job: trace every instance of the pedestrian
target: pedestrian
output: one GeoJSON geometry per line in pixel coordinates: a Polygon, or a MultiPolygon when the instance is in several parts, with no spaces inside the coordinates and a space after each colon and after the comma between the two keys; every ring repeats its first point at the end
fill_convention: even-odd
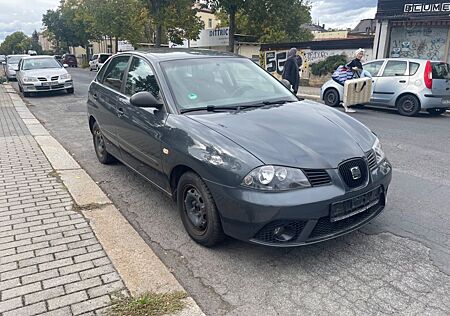
{"type": "Polygon", "coordinates": [[[355,51],[355,57],[351,62],[347,64],[347,68],[349,68],[351,69],[358,74],[358,77],[360,75],[363,70],[363,66],[361,60],[362,60],[364,56],[365,50],[361,48],[359,48],[359,49],[355,51]]]}
{"type": "Polygon", "coordinates": [[[285,62],[283,71],[282,75],[282,79],[284,79],[288,80],[295,95],[297,95],[299,84],[300,79],[299,72],[299,66],[297,56],[297,49],[295,48],[291,48],[288,53],[286,62],[285,62]]]}

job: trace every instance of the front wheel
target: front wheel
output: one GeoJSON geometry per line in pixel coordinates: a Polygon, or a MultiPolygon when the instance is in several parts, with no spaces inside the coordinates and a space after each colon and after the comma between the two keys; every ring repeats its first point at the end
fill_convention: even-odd
{"type": "Polygon", "coordinates": [[[333,88],[331,88],[326,91],[323,98],[326,105],[333,107],[339,106],[340,100],[339,94],[337,90],[333,88]]]}
{"type": "Polygon", "coordinates": [[[65,90],[67,91],[68,94],[73,94],[74,92],[74,88],[69,88],[65,90]]]}
{"type": "Polygon", "coordinates": [[[436,108],[432,109],[428,109],[427,112],[432,116],[438,116],[446,112],[446,109],[443,109],[436,108]]]}
{"type": "Polygon", "coordinates": [[[192,172],[188,172],[183,174],[179,181],[177,191],[177,201],[181,219],[186,230],[191,238],[198,243],[204,246],[209,247],[215,246],[225,239],[220,217],[211,193],[202,179],[196,174],[192,172]]]}
{"type": "Polygon", "coordinates": [[[405,95],[400,98],[397,102],[397,107],[398,111],[401,115],[408,116],[414,116],[420,111],[421,107],[419,99],[416,96],[412,95],[405,95]]]}
{"type": "Polygon", "coordinates": [[[114,162],[115,162],[115,158],[107,152],[106,147],[106,142],[97,122],[95,122],[92,129],[93,136],[93,140],[95,152],[98,159],[102,164],[110,164],[114,162]]]}

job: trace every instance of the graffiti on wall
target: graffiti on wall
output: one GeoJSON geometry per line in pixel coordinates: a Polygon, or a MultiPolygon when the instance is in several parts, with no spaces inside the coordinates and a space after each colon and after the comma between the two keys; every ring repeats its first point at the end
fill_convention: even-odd
{"type": "Polygon", "coordinates": [[[413,58],[437,60],[441,60],[445,59],[448,28],[428,27],[417,26],[410,28],[395,28],[392,30],[390,44],[390,57],[395,58],[413,58]]]}

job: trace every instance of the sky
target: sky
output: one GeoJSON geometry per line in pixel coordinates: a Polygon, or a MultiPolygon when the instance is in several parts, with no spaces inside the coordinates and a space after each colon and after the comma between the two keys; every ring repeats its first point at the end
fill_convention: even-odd
{"type": "MultiPolygon", "coordinates": [[[[21,31],[30,36],[34,30],[40,31],[42,24],[42,15],[49,9],[54,9],[59,5],[59,0],[0,0],[0,42],[2,42],[6,36],[16,31],[21,31]]],[[[354,28],[360,20],[366,18],[373,18],[376,12],[377,0],[310,0],[312,4],[312,17],[314,22],[319,21],[321,25],[325,24],[325,28],[348,27],[354,28]]]]}

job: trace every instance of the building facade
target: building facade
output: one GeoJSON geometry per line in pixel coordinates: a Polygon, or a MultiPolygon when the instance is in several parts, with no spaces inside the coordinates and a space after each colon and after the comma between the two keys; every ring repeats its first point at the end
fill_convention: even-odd
{"type": "Polygon", "coordinates": [[[377,21],[376,32],[374,44],[374,53],[376,58],[384,58],[388,57],[393,58],[414,58],[435,60],[442,61],[450,61],[449,51],[450,33],[450,3],[436,0],[418,0],[414,1],[406,0],[379,0],[376,17],[377,21]]]}

